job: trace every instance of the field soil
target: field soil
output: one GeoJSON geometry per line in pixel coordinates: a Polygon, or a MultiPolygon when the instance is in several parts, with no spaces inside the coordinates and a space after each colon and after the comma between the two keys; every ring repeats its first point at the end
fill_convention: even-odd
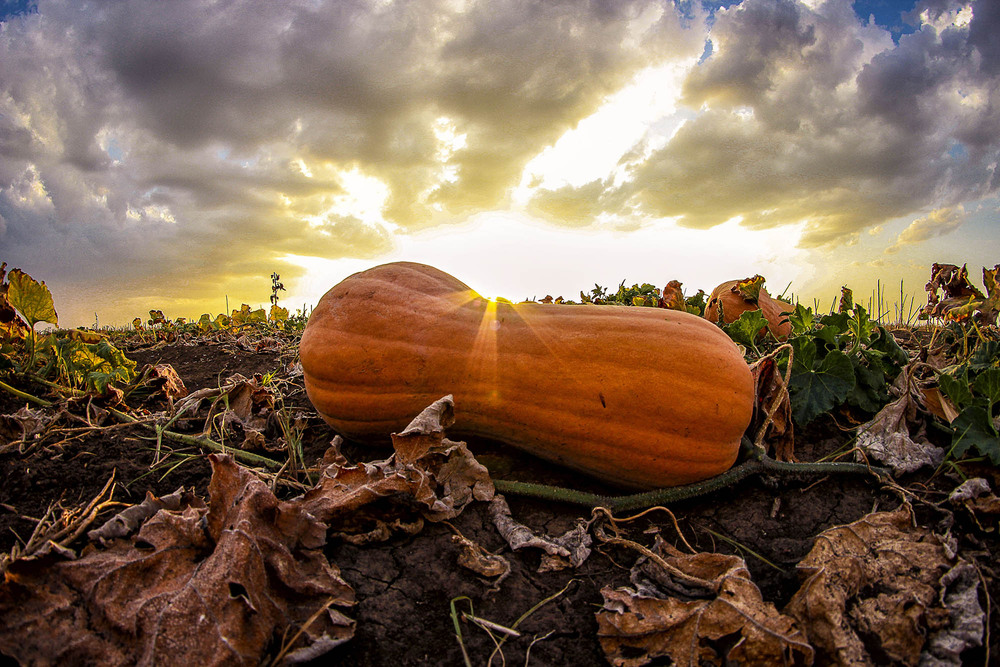
{"type": "MultiPolygon", "coordinates": [[[[451,520],[414,522],[418,510],[397,509],[396,528],[372,541],[329,534],[322,552],[354,592],[356,603],[340,610],[355,623],[352,637],[314,660],[313,664],[377,665],[436,665],[491,664],[608,665],[595,614],[603,607],[602,589],[632,586],[629,573],[640,554],[620,543],[593,541],[591,556],[578,566],[546,572],[543,549],[512,550],[494,523],[488,502],[473,501],[451,520]],[[499,581],[463,566],[460,535],[508,561],[511,571],[499,581]]],[[[894,488],[862,475],[753,476],[729,488],[669,506],[677,523],[662,509],[617,526],[622,538],[649,547],[658,538],[688,554],[689,550],[741,556],[764,600],[783,610],[803,582],[797,567],[824,530],[854,522],[872,512],[894,510],[907,498],[914,510],[913,528],[953,536],[958,554],[976,567],[981,581],[977,596],[988,623],[988,646],[967,647],[960,659],[968,664],[984,664],[1000,654],[997,516],[947,507],[946,498],[963,480],[952,472],[925,469],[901,478],[894,488]]],[[[142,502],[149,492],[161,498],[182,487],[207,500],[213,468],[205,451],[161,439],[144,427],[109,420],[92,429],[80,420],[65,419],[34,442],[7,443],[0,457],[0,554],[24,545],[46,513],[87,506],[114,476],[114,502],[88,526],[93,529],[126,506],[142,502]]],[[[233,373],[279,389],[285,414],[297,416],[305,465],[317,469],[335,434],[317,416],[303,390],[293,345],[239,344],[230,340],[194,340],[154,344],[137,343],[125,351],[139,365],[170,364],[190,392],[220,387],[233,373]]],[[[494,478],[539,482],[604,493],[620,492],[498,443],[470,440],[467,446],[494,478]]],[[[593,517],[588,507],[507,495],[512,517],[538,535],[559,536],[593,517]]],[[[854,423],[825,415],[795,437],[795,456],[806,462],[849,448],[854,423]]],[[[345,443],[340,450],[350,461],[377,461],[392,454],[388,433],[384,449],[345,443]]],[[[196,435],[204,431],[204,408],[200,416],[176,421],[171,429],[196,435]]],[[[889,663],[878,636],[862,636],[871,662],[889,663]]],[[[267,477],[279,498],[292,499],[308,487],[275,482],[267,477]]],[[[25,402],[0,392],[0,415],[14,415],[25,402]]],[[[151,395],[143,406],[150,414],[167,409],[166,398],[151,395]]],[[[995,490],[999,481],[994,468],[964,470],[982,475],[995,490]]],[[[266,662],[279,654],[282,637],[274,638],[261,659],[266,662]]],[[[643,664],[642,651],[618,664],[643,664]]],[[[70,411],[85,420],[91,408],[76,406],[70,411]]],[[[81,552],[87,537],[83,535],[69,547],[81,552]]],[[[0,663],[15,664],[11,654],[3,654],[0,663]]],[[[717,639],[720,652],[733,637],[717,639]]],[[[455,417],[460,423],[462,406],[455,405],[455,417]]],[[[262,452],[281,460],[287,454],[262,452]]],[[[671,664],[666,657],[653,664],[671,664]]]]}

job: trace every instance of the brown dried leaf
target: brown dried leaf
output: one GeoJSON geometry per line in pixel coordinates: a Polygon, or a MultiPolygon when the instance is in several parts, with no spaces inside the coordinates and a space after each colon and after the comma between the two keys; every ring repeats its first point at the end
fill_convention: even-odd
{"type": "Polygon", "coordinates": [[[457,560],[459,565],[488,578],[499,577],[493,584],[495,588],[510,574],[511,568],[510,563],[503,557],[489,552],[482,546],[456,531],[456,534],[452,535],[452,542],[458,544],[461,550],[457,560]]]}
{"type": "Polygon", "coordinates": [[[146,367],[140,375],[145,375],[146,379],[144,384],[156,393],[161,393],[168,399],[168,404],[172,405],[174,401],[185,397],[189,393],[183,381],[173,367],[168,364],[157,364],[146,367]]]}
{"type": "Polygon", "coordinates": [[[46,408],[34,408],[22,407],[16,413],[0,415],[0,445],[8,444],[17,440],[30,441],[34,438],[44,433],[60,419],[63,415],[62,411],[58,411],[46,408]]]}
{"type": "Polygon", "coordinates": [[[463,442],[454,442],[444,438],[444,428],[454,420],[454,404],[451,396],[447,396],[430,405],[400,433],[391,435],[396,452],[390,459],[352,466],[346,464],[335,443],[333,452],[324,457],[324,469],[317,485],[303,496],[302,502],[307,512],[324,523],[335,523],[359,509],[380,499],[398,497],[422,506],[421,514],[430,521],[439,521],[456,517],[467,504],[475,500],[490,500],[494,494],[494,488],[486,468],[477,462],[463,442]]]}
{"type": "Polygon", "coordinates": [[[790,397],[783,378],[778,369],[777,362],[773,356],[765,356],[749,365],[755,384],[755,401],[753,415],[748,432],[756,437],[762,427],[766,428],[763,440],[769,450],[773,449],[775,458],[780,461],[795,461],[794,450],[794,426],[792,421],[790,397]]]}
{"type": "Polygon", "coordinates": [[[665,556],[669,564],[691,577],[706,580],[715,593],[704,599],[636,592],[627,588],[603,588],[604,606],[597,614],[599,640],[608,660],[617,667],[638,667],[658,658],[669,657],[675,665],[717,665],[812,664],[813,650],[793,619],[778,612],[772,604],[763,601],[760,591],[752,582],[744,562],[739,557],[716,554],[677,555],[665,556]],[[725,640],[734,636],[739,637],[735,643],[725,640]]]}
{"type": "Polygon", "coordinates": [[[955,265],[933,263],[931,273],[931,279],[925,286],[928,296],[927,305],[922,309],[921,314],[928,317],[950,317],[950,319],[966,319],[979,305],[969,306],[977,302],[982,303],[986,298],[978,288],[969,282],[967,266],[959,267],[955,265]],[[943,299],[938,295],[939,290],[943,292],[943,299]]]}
{"type": "Polygon", "coordinates": [[[351,638],[354,622],[328,605],[348,606],[354,603],[354,593],[320,551],[325,539],[325,527],[305,514],[302,502],[279,502],[263,482],[225,456],[210,455],[213,471],[208,508],[189,506],[180,511],[159,510],[131,540],[116,540],[106,549],[89,548],[77,561],[62,561],[53,556],[42,561],[13,563],[0,590],[0,649],[25,664],[259,664],[266,649],[287,633],[292,634],[321,608],[328,607],[306,627],[291,656],[314,655],[351,638]],[[311,528],[290,534],[284,527],[311,528]]]}
{"type": "Polygon", "coordinates": [[[145,521],[155,515],[159,510],[164,509],[176,512],[188,507],[204,508],[205,504],[190,491],[180,488],[170,494],[162,497],[157,497],[148,491],[145,500],[120,512],[106,522],[99,528],[89,531],[87,535],[89,540],[102,544],[113,539],[126,537],[136,532],[145,521]]]}
{"type": "Polygon", "coordinates": [[[587,529],[586,522],[579,520],[575,528],[555,538],[544,535],[538,535],[529,528],[513,519],[508,505],[504,497],[498,494],[494,496],[490,503],[489,510],[490,516],[499,533],[514,551],[529,547],[542,549],[549,558],[543,558],[539,571],[552,571],[571,566],[578,567],[590,556],[592,539],[587,529]]]}
{"type": "Polygon", "coordinates": [[[948,499],[953,505],[963,506],[974,514],[1000,514],[1000,498],[993,494],[986,479],[977,477],[966,480],[949,495],[948,499]]]}
{"type": "Polygon", "coordinates": [[[682,283],[676,280],[672,280],[664,287],[662,296],[659,303],[660,307],[666,308],[672,310],[687,311],[687,304],[682,289],[682,283]]]}
{"type": "MultiPolygon", "coordinates": [[[[913,472],[924,466],[938,466],[945,456],[944,450],[930,443],[925,436],[922,423],[914,436],[910,436],[910,424],[917,421],[918,409],[918,398],[924,398],[925,392],[917,385],[911,367],[907,367],[897,378],[892,390],[900,396],[882,408],[872,420],[858,427],[857,446],[862,452],[888,465],[896,475],[913,472]]],[[[864,460],[864,456],[858,453],[857,460],[864,460]]]]}
{"type": "Polygon", "coordinates": [[[895,511],[872,513],[853,523],[832,528],[819,535],[812,550],[798,565],[802,584],[784,611],[796,618],[807,633],[821,661],[842,664],[874,664],[888,660],[894,664],[917,665],[929,635],[952,631],[949,610],[941,600],[941,578],[952,567],[939,539],[924,528],[913,526],[910,509],[904,505],[895,511]],[[869,650],[877,651],[877,659],[869,650]]]}
{"type": "Polygon", "coordinates": [[[938,387],[926,387],[921,389],[921,403],[925,409],[943,421],[950,423],[959,416],[959,411],[949,399],[942,393],[938,387]]]}

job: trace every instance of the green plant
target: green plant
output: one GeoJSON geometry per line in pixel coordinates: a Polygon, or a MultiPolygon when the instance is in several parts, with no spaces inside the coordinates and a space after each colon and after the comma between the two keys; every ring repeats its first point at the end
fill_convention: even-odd
{"type": "MultiPolygon", "coordinates": [[[[126,384],[135,377],[135,364],[101,334],[85,330],[55,330],[39,336],[34,327],[42,321],[58,326],[58,318],[50,291],[44,282],[39,283],[17,268],[6,274],[9,281],[0,292],[0,311],[9,308],[14,317],[0,332],[0,374],[31,376],[48,381],[53,381],[68,388],[104,394],[113,383],[126,384]]],[[[4,263],[0,268],[0,281],[3,277],[4,263]]]]}
{"type": "MultiPolygon", "coordinates": [[[[853,301],[851,291],[844,287],[838,312],[816,317],[811,308],[797,304],[788,317],[791,333],[788,341],[793,347],[792,371],[789,386],[793,418],[797,424],[804,426],[822,414],[844,405],[853,407],[867,413],[876,412],[889,401],[888,387],[910,359],[884,327],[871,319],[866,309],[853,301]]],[[[783,373],[787,366],[788,353],[784,353],[778,362],[783,373]]]]}
{"type": "Polygon", "coordinates": [[[1000,434],[997,427],[997,413],[1000,406],[1000,342],[992,339],[980,342],[972,354],[962,363],[949,367],[938,375],[938,383],[941,391],[958,411],[957,416],[951,421],[950,428],[952,435],[950,455],[955,458],[961,458],[971,449],[989,458],[994,465],[1000,465],[1000,434]]]}

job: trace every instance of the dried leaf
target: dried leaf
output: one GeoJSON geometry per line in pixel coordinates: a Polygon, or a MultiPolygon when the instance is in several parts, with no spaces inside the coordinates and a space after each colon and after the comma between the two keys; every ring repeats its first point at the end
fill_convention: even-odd
{"type": "Polygon", "coordinates": [[[792,417],[790,396],[776,362],[774,356],[765,356],[749,365],[754,380],[756,397],[752,419],[748,432],[756,438],[760,429],[766,425],[763,441],[779,461],[795,461],[794,450],[794,428],[792,417]]]}
{"type": "Polygon", "coordinates": [[[167,399],[169,404],[188,395],[188,391],[183,381],[173,367],[168,364],[157,364],[145,367],[142,373],[146,375],[145,385],[157,393],[162,393],[167,399]]]}
{"type": "Polygon", "coordinates": [[[938,387],[927,387],[921,389],[922,404],[925,409],[943,421],[950,423],[954,421],[959,415],[959,411],[951,401],[942,393],[938,387]]]}
{"type": "Polygon", "coordinates": [[[672,280],[664,287],[662,296],[659,303],[660,307],[666,308],[672,310],[687,311],[687,304],[682,289],[682,283],[676,280],[672,280]]]}
{"type": "Polygon", "coordinates": [[[439,521],[456,517],[467,504],[475,500],[490,500],[494,494],[493,484],[485,467],[478,463],[463,442],[452,442],[444,437],[444,428],[453,421],[453,401],[451,396],[446,396],[425,409],[401,433],[391,435],[396,452],[390,459],[352,466],[347,464],[336,448],[324,460],[325,467],[317,485],[303,496],[303,503],[309,514],[326,523],[335,523],[364,506],[383,498],[399,497],[406,502],[415,502],[422,507],[421,514],[428,520],[439,521]]]}
{"type": "Polygon", "coordinates": [[[131,540],[117,540],[105,549],[90,548],[77,561],[63,561],[52,555],[43,561],[13,563],[0,590],[0,650],[24,663],[71,664],[259,664],[267,648],[312,619],[295,646],[308,654],[328,650],[353,636],[353,622],[331,606],[352,606],[355,594],[321,552],[326,528],[307,515],[301,502],[279,502],[263,482],[225,456],[210,455],[213,471],[208,508],[189,506],[180,511],[159,510],[131,540]],[[311,528],[290,534],[284,527],[311,528]],[[326,607],[326,612],[313,618],[314,611],[326,607]]]}
{"type": "Polygon", "coordinates": [[[980,478],[973,478],[965,481],[950,494],[948,499],[952,504],[965,507],[974,514],[980,513],[991,514],[1000,514],[1000,498],[992,493],[987,480],[980,478]]]}
{"type": "Polygon", "coordinates": [[[920,663],[921,667],[962,667],[961,653],[967,649],[981,645],[984,632],[984,614],[978,599],[979,576],[974,566],[963,561],[947,572],[940,580],[941,587],[939,601],[948,614],[948,624],[932,633],[921,656],[920,663]]]}
{"type": "Polygon", "coordinates": [[[841,664],[872,664],[890,661],[894,664],[917,665],[929,634],[951,628],[948,611],[940,601],[940,579],[952,566],[939,539],[924,528],[913,526],[910,509],[904,505],[895,511],[872,513],[853,523],[829,529],[818,536],[813,548],[797,567],[803,583],[784,610],[796,618],[807,633],[820,661],[841,664]]]}
{"type": "MultiPolygon", "coordinates": [[[[748,665],[812,663],[813,651],[793,619],[778,612],[772,604],[765,602],[740,557],[717,554],[674,554],[663,557],[670,565],[692,578],[705,580],[707,588],[716,592],[696,600],[685,596],[652,594],[648,588],[644,594],[628,588],[603,588],[604,606],[597,614],[599,640],[608,660],[617,667],[638,667],[658,658],[669,657],[675,665],[714,665],[735,664],[748,665]]],[[[662,578],[669,579],[671,574],[664,572],[662,578]]]]}
{"type": "MultiPolygon", "coordinates": [[[[915,422],[918,412],[915,396],[926,396],[914,383],[912,373],[905,369],[897,380],[895,389],[901,396],[883,407],[872,420],[858,427],[857,446],[864,453],[888,465],[896,475],[913,472],[924,466],[936,467],[944,459],[945,453],[943,449],[930,443],[923,434],[922,424],[916,436],[910,436],[910,423],[915,422]]],[[[864,460],[859,453],[858,460],[864,460]]]]}
{"type": "Polygon", "coordinates": [[[63,412],[45,408],[36,408],[22,407],[16,413],[0,415],[0,445],[7,444],[16,440],[29,441],[45,432],[63,416],[63,412]]]}
{"type": "Polygon", "coordinates": [[[457,532],[451,537],[452,542],[458,544],[461,550],[457,560],[459,565],[488,578],[499,578],[493,583],[493,587],[498,587],[502,581],[508,577],[511,571],[511,567],[509,561],[501,556],[491,553],[479,544],[457,532]]]}
{"type": "Polygon", "coordinates": [[[565,566],[579,567],[590,556],[592,539],[583,520],[579,520],[576,526],[562,535],[554,538],[546,535],[539,535],[526,526],[518,522],[512,518],[510,509],[504,497],[498,494],[494,496],[490,503],[489,510],[490,516],[499,533],[514,551],[529,547],[542,549],[548,556],[563,560],[543,559],[541,572],[560,569],[563,562],[568,561],[565,566]]]}
{"type": "Polygon", "coordinates": [[[986,296],[969,281],[967,268],[964,264],[960,269],[957,265],[933,263],[931,273],[931,278],[924,288],[928,294],[928,302],[921,312],[923,317],[945,317],[956,320],[965,320],[986,300],[986,296]],[[938,295],[939,290],[943,292],[943,299],[938,295]]]}
{"type": "Polygon", "coordinates": [[[143,523],[162,509],[176,512],[188,507],[205,508],[205,504],[190,491],[180,488],[170,494],[162,497],[157,497],[148,491],[145,500],[120,512],[106,522],[99,528],[89,531],[87,535],[89,540],[102,544],[113,539],[127,537],[136,532],[143,523]]]}

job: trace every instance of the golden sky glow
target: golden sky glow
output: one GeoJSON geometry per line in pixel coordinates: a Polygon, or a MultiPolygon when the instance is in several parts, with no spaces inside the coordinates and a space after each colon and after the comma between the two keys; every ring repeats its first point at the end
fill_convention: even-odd
{"type": "Polygon", "coordinates": [[[868,294],[878,280],[920,293],[932,262],[970,263],[971,274],[1000,260],[999,211],[1000,106],[1000,8],[987,0],[896,0],[894,24],[862,14],[864,2],[775,0],[681,3],[634,0],[611,3],[478,1],[215,3],[193,0],[98,3],[85,14],[70,0],[40,0],[36,11],[4,17],[0,31],[0,258],[50,284],[63,325],[121,324],[156,307],[177,318],[268,301],[271,271],[281,273],[292,309],[313,303],[336,281],[357,270],[397,258],[425,262],[449,271],[481,293],[517,299],[550,294],[573,298],[597,284],[682,281],[688,293],[760,272],[775,293],[789,284],[800,297],[830,299],[844,283],[868,294]]]}

